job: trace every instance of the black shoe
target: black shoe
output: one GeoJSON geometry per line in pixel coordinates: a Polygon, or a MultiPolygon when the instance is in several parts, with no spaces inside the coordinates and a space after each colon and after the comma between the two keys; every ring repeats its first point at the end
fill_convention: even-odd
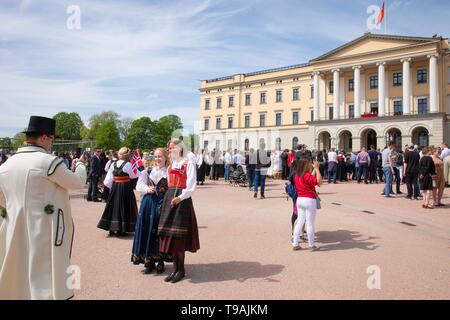
{"type": "Polygon", "coordinates": [[[102,202],[102,200],[97,199],[93,199],[95,200],[92,200],[92,202],[102,202]]]}
{"type": "Polygon", "coordinates": [[[412,200],[412,196],[406,196],[406,199],[411,200],[412,200]]]}
{"type": "Polygon", "coordinates": [[[177,272],[175,276],[171,279],[171,283],[176,283],[182,280],[185,276],[185,274],[180,272],[177,272]]]}
{"type": "Polygon", "coordinates": [[[265,196],[263,195],[261,195],[261,199],[265,199],[265,196]]]}
{"type": "Polygon", "coordinates": [[[178,273],[175,271],[173,272],[167,276],[164,280],[166,282],[170,282],[174,276],[178,273]]]}
{"type": "Polygon", "coordinates": [[[255,192],[254,194],[254,198],[257,198],[257,193],[255,192]]]}
{"type": "Polygon", "coordinates": [[[399,191],[395,194],[403,194],[403,192],[399,191]]]}
{"type": "Polygon", "coordinates": [[[151,274],[155,268],[155,264],[153,263],[146,263],[145,265],[145,269],[141,272],[144,274],[151,274]]]}
{"type": "Polygon", "coordinates": [[[85,199],[89,202],[90,202],[94,201],[90,198],[85,199]]]}
{"type": "Polygon", "coordinates": [[[165,271],[165,267],[163,262],[161,263],[162,262],[158,263],[157,267],[156,268],[156,273],[159,274],[163,273],[165,271]]]}
{"type": "Polygon", "coordinates": [[[111,231],[109,231],[109,235],[108,233],[109,237],[113,237],[116,236],[115,232],[111,231]]]}

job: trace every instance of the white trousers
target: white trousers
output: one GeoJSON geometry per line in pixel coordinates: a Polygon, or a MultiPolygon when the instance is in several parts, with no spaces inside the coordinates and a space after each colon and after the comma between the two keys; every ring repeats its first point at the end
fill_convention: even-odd
{"type": "Polygon", "coordinates": [[[307,223],[307,233],[309,246],[312,247],[314,246],[314,240],[315,220],[317,208],[316,199],[299,197],[297,200],[298,220],[296,224],[294,229],[293,242],[293,246],[298,246],[299,242],[300,232],[303,226],[307,223]]]}

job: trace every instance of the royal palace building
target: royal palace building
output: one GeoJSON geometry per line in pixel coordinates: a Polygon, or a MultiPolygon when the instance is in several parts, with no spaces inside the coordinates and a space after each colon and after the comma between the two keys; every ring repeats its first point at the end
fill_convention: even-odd
{"type": "Polygon", "coordinates": [[[249,150],[258,146],[263,140],[268,148],[277,150],[295,148],[298,143],[305,144],[311,149],[336,148],[353,151],[372,145],[382,149],[388,140],[394,140],[397,146],[401,147],[410,142],[422,146],[450,142],[450,52],[448,39],[439,36],[425,37],[398,36],[367,33],[360,37],[303,64],[201,81],[200,144],[205,148],[249,150]]]}

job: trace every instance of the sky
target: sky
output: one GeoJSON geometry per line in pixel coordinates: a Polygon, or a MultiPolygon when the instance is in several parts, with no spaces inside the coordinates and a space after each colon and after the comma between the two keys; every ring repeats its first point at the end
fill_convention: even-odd
{"type": "MultiPolygon", "coordinates": [[[[112,109],[123,117],[138,118],[145,115],[154,120],[170,113],[180,116],[187,130],[193,132],[198,126],[200,107],[199,85],[201,80],[303,63],[358,37],[367,31],[367,7],[374,4],[381,7],[383,1],[303,0],[181,0],[161,1],[139,0],[0,0],[0,137],[13,136],[25,128],[31,115],[52,116],[59,112],[78,112],[86,124],[90,116],[112,109]],[[79,9],[79,21],[72,10],[74,6],[79,9]]],[[[386,2],[387,34],[432,37],[435,33],[450,38],[450,1],[390,0],[386,2]]],[[[373,32],[384,33],[384,26],[373,32]]]]}

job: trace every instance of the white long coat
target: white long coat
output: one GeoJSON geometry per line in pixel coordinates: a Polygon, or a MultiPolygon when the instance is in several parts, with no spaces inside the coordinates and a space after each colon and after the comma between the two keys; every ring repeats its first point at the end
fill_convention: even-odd
{"type": "Polygon", "coordinates": [[[70,259],[74,230],[69,199],[68,189],[78,189],[83,187],[84,182],[81,177],[67,169],[66,165],[61,165],[62,160],[48,154],[42,148],[35,146],[27,146],[19,149],[17,154],[10,158],[5,164],[0,167],[0,207],[6,208],[6,218],[0,218],[0,299],[67,299],[73,297],[73,291],[67,284],[71,275],[66,273],[70,264],[70,259]],[[45,207],[54,209],[46,212],[45,207]]]}

